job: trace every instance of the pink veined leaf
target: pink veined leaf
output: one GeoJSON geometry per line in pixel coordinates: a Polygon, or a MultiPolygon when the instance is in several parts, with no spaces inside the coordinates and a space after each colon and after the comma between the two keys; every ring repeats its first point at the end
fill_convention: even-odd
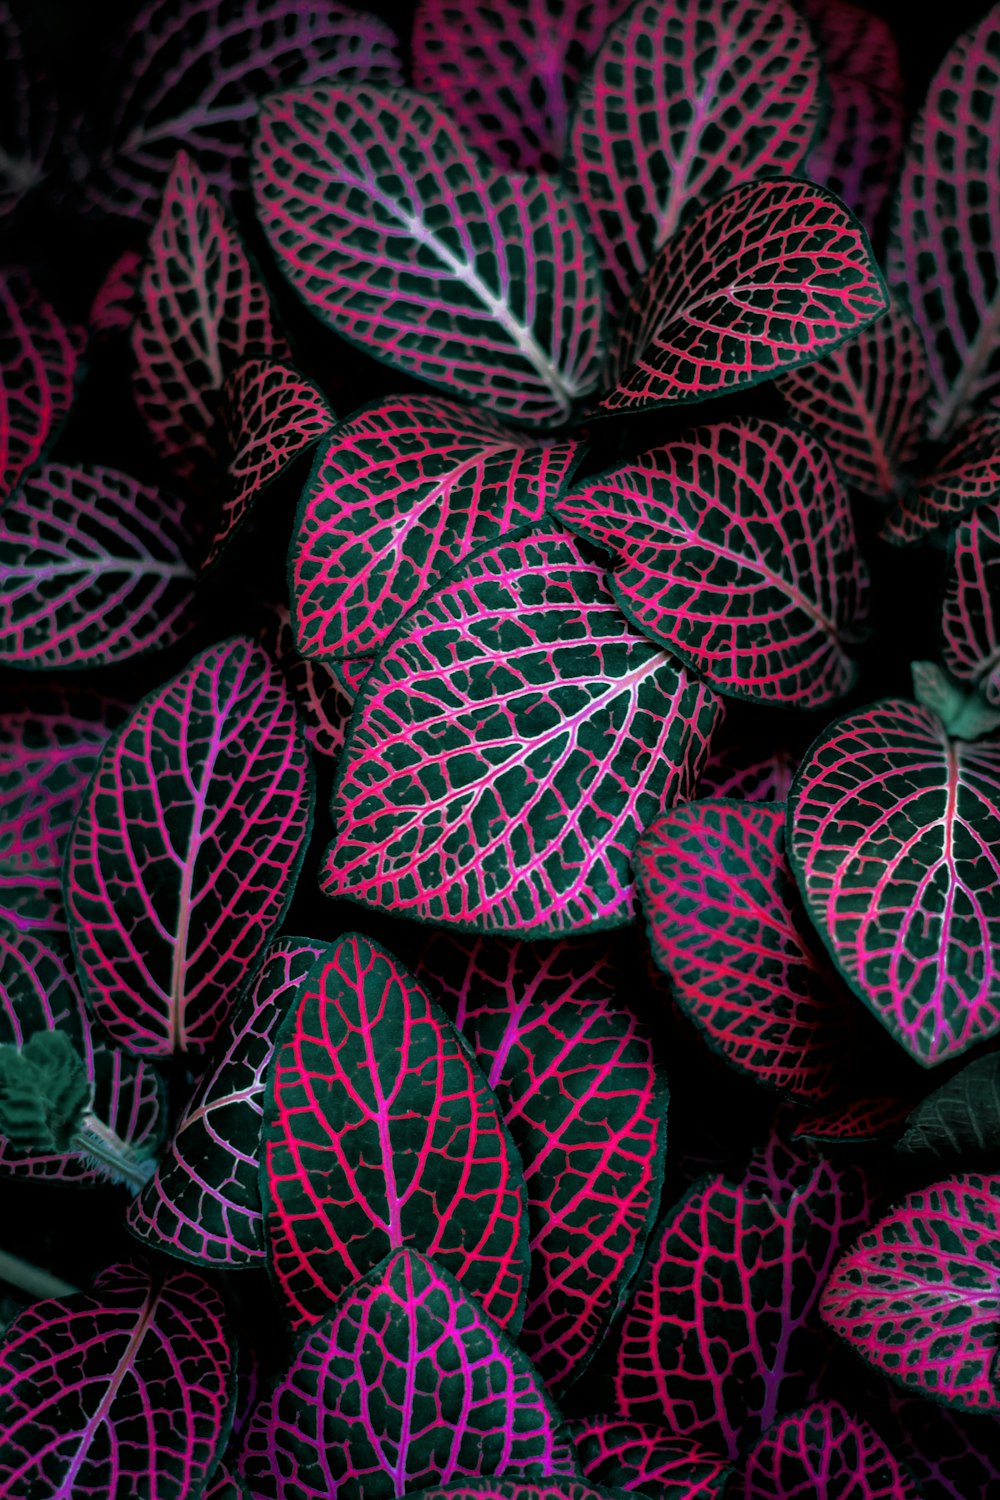
{"type": "Polygon", "coordinates": [[[505,1479],[471,1480],[439,1488],[435,1487],[410,1493],[405,1500],[426,1500],[628,1500],[621,1491],[595,1487],[578,1479],[563,1478],[528,1481],[505,1479]]]}
{"type": "Polygon", "coordinates": [[[521,1163],[490,1087],[447,1018],[391,954],[356,934],[349,934],[321,956],[293,999],[279,1037],[265,1105],[261,1174],[270,1267],[295,1329],[324,1319],[337,1299],[393,1250],[406,1245],[418,1250],[456,1277],[495,1323],[515,1335],[521,1326],[529,1263],[525,1189],[521,1163]]]}
{"type": "Polygon", "coordinates": [[[977,1416],[943,1407],[936,1401],[921,1398],[888,1384],[886,1390],[894,1423],[880,1414],[879,1425],[916,1478],[923,1500],[992,1500],[1000,1483],[1000,1421],[994,1416],[977,1416]]]}
{"type": "Polygon", "coordinates": [[[689,220],[696,204],[703,206],[736,184],[797,171],[805,156],[819,120],[819,60],[808,25],[785,0],[642,0],[609,30],[580,89],[572,121],[566,167],[601,252],[612,307],[620,309],[660,251],[689,220]]]}
{"type": "Polygon", "coordinates": [[[734,188],[693,216],[656,258],[629,300],[609,363],[610,392],[601,400],[601,410],[611,412],[690,402],[753,385],[820,358],[885,313],[889,299],[864,230],[851,213],[826,190],[801,180],[780,178],[770,182],[750,182],[734,188]]]}
{"type": "MultiPolygon", "coordinates": [[[[355,698],[361,686],[344,682],[329,664],[307,659],[296,651],[289,610],[284,604],[271,606],[265,626],[259,631],[259,639],[281,670],[298,708],[305,739],[315,753],[325,758],[336,758],[342,750],[355,698]]],[[[337,667],[371,665],[359,659],[353,663],[338,663],[337,667]]]]}
{"type": "Polygon", "coordinates": [[[792,1130],[792,1140],[805,1140],[831,1146],[848,1146],[896,1138],[901,1132],[910,1108],[908,1102],[892,1096],[869,1096],[843,1104],[837,1104],[802,1115],[792,1130]]]}
{"type": "Polygon", "coordinates": [[[668,655],[636,633],[616,608],[600,568],[567,533],[527,528],[480,552],[451,573],[443,588],[406,617],[373,666],[355,708],[332,799],[335,839],[328,849],[322,879],[325,893],[433,923],[502,935],[544,937],[622,925],[632,919],[634,890],[630,861],[635,839],[662,807],[691,794],[721,710],[714,695],[668,655]]]}
{"type": "Polygon", "coordinates": [[[241,1479],[230,1471],[227,1465],[223,1464],[218,1467],[203,1493],[202,1500],[252,1500],[241,1479]]]}
{"type": "Polygon", "coordinates": [[[645,830],[636,847],[634,860],[654,961],[668,976],[674,998],[712,1047],[739,1071],[801,1103],[814,1103],[832,1096],[849,1077],[855,1037],[846,991],[816,952],[817,945],[785,857],[785,804],[752,805],[733,801],[699,801],[669,811],[645,830]]]}
{"type": "Polygon", "coordinates": [[[39,295],[27,272],[15,269],[0,273],[0,505],[11,495],[26,472],[41,459],[70,408],[80,352],[80,340],[62,324],[53,308],[39,295]]]}
{"type": "Polygon", "coordinates": [[[140,283],[143,267],[143,257],[136,249],[126,249],[110,266],[92,301],[87,321],[90,333],[97,338],[103,339],[129,332],[140,305],[140,283]]]}
{"type": "Polygon", "coordinates": [[[729,1463],[690,1438],[675,1435],[658,1426],[608,1417],[592,1417],[570,1423],[584,1477],[602,1486],[638,1493],[647,1500],[721,1500],[733,1471],[729,1463]]]}
{"type": "Polygon", "coordinates": [[[564,423],[600,380],[604,348],[600,277],[593,249],[566,191],[552,178],[507,174],[491,166],[463,137],[455,123],[431,98],[406,90],[330,84],[279,95],[263,105],[254,148],[253,179],[259,217],[283,273],[314,314],[352,342],[394,366],[508,418],[536,425],[564,423]]]}
{"type": "Polygon", "coordinates": [[[298,650],[319,659],[373,655],[416,601],[479,546],[498,541],[513,529],[543,517],[547,503],[559,494],[583,453],[578,441],[542,444],[458,404],[429,396],[388,397],[353,415],[338,427],[319,457],[302,497],[289,559],[298,650]]]}
{"type": "Polygon", "coordinates": [[[199,1493],[220,1455],[229,1423],[233,1375],[224,1305],[216,1289],[195,1273],[116,1264],[103,1272],[90,1292],[35,1302],[12,1323],[0,1348],[0,1468],[9,1500],[41,1496],[73,1496],[73,1500],[136,1500],[155,1494],[158,1500],[182,1500],[199,1493]]]}
{"type": "Polygon", "coordinates": [[[622,610],[640,630],[673,652],[723,693],[809,708],[841,698],[854,683],[857,668],[845,648],[858,640],[867,611],[867,572],[857,545],[850,508],[825,449],[801,431],[752,418],[695,429],[667,446],[650,450],[619,469],[588,479],[550,504],[552,514],[583,537],[613,552],[616,560],[609,584],[622,610]]]}
{"type": "Polygon", "coordinates": [[[4,142],[0,163],[0,222],[13,214],[24,199],[45,181],[58,124],[57,100],[42,69],[41,59],[30,45],[30,35],[25,35],[23,21],[29,13],[13,7],[8,0],[0,0],[0,138],[4,142]]]}
{"type": "Polygon", "coordinates": [[[0,661],[21,669],[44,670],[103,666],[175,644],[194,626],[194,569],[188,555],[194,526],[183,502],[110,467],[48,465],[28,477],[0,514],[0,661]]]}
{"type": "Polygon", "coordinates": [[[115,117],[98,154],[97,170],[88,184],[89,202],[101,212],[151,223],[175,153],[182,148],[194,155],[213,188],[227,197],[234,188],[245,187],[247,148],[260,101],[275,90],[331,78],[392,84],[401,81],[396,39],[389,27],[377,17],[331,0],[180,0],[148,0],[136,9],[118,57],[110,91],[115,117]]]}
{"type": "Polygon", "coordinates": [[[780,377],[775,385],[794,416],[803,423],[825,444],[844,481],[870,498],[888,504],[901,490],[906,469],[915,461],[924,435],[929,378],[920,332],[898,298],[891,297],[887,314],[824,358],[780,377]]]}
{"type": "Polygon", "coordinates": [[[723,798],[754,802],[786,802],[792,778],[800,757],[785,746],[775,745],[771,739],[751,739],[735,741],[712,749],[696,788],[697,798],[723,798]]]}
{"type": "Polygon", "coordinates": [[[186,669],[147,696],[105,747],[72,832],[64,874],[64,894],[78,970],[89,1007],[111,1036],[130,1051],[155,1056],[204,1051],[221,1031],[243,984],[291,900],[311,825],[313,797],[310,765],[290,696],[279,673],[262,648],[247,638],[235,637],[202,651],[186,669]]]}
{"type": "Polygon", "coordinates": [[[955,535],[954,551],[949,564],[942,612],[943,660],[955,678],[981,691],[989,704],[1000,706],[1000,501],[976,509],[958,525],[955,535]]]}
{"type": "Polygon", "coordinates": [[[348,660],[339,660],[330,663],[330,669],[343,690],[354,700],[360,693],[365,680],[375,661],[375,657],[359,657],[348,660]]]}
{"type": "Polygon", "coordinates": [[[457,939],[439,934],[424,947],[416,972],[442,1000],[469,1042],[497,1099],[524,1166],[530,1233],[531,1278],[524,1323],[517,1341],[556,1393],[580,1374],[600,1343],[634,1273],[659,1203],[666,1130],[667,1091],[646,1032],[615,998],[615,978],[604,939],[541,945],[487,938],[457,939]]]}
{"type": "Polygon", "coordinates": [[[1000,412],[984,412],[976,415],[955,434],[947,450],[930,472],[924,475],[903,494],[882,529],[881,536],[896,546],[923,540],[930,533],[955,522],[978,506],[1000,499],[1000,412]]]}
{"type": "Polygon", "coordinates": [[[132,329],[134,397],[159,455],[179,478],[202,487],[216,487],[225,468],[221,432],[222,391],[226,377],[248,356],[285,356],[287,348],[275,328],[268,290],[260,281],[224,205],[194,161],[181,150],[171,168],[140,280],[140,310],[132,329]]]}
{"type": "Polygon", "coordinates": [[[414,15],[412,40],[414,87],[438,97],[456,120],[469,142],[485,153],[495,165],[524,171],[557,172],[565,154],[571,109],[579,82],[610,25],[626,10],[630,0],[602,0],[567,8],[555,0],[501,0],[421,0],[414,15]]]}
{"type": "Polygon", "coordinates": [[[922,1500],[914,1480],[871,1426],[833,1401],[817,1401],[807,1407],[785,1415],[759,1439],[744,1460],[742,1474],[731,1493],[735,1500],[778,1500],[785,1496],[806,1495],[812,1500],[922,1500]]]}
{"type": "Polygon", "coordinates": [[[966,1174],[935,1183],[908,1196],[900,1207],[876,1222],[838,1262],[822,1295],[821,1312],[826,1323],[869,1363],[905,1387],[961,1410],[1000,1413],[1000,1393],[990,1373],[1000,1344],[1000,1177],[966,1174]]]}
{"type": "Polygon", "coordinates": [[[846,981],[905,1050],[925,1067],[957,1056],[1000,1029],[1000,743],[950,740],[937,716],[910,701],[889,699],[842,717],[822,732],[798,769],[789,802],[788,856],[810,917],[846,981]]]}

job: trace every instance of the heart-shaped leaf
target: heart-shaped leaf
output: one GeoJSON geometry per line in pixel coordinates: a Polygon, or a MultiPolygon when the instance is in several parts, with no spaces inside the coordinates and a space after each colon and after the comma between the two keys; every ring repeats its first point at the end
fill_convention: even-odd
{"type": "Polygon", "coordinates": [[[991,1053],[968,1064],[920,1102],[907,1117],[905,1132],[896,1144],[896,1150],[906,1155],[920,1158],[921,1162],[955,1168],[974,1166],[990,1168],[1000,1166],[1000,1053],[991,1053]]]}
{"type": "Polygon", "coordinates": [[[861,1098],[846,1104],[838,1104],[802,1115],[792,1130],[792,1140],[812,1141],[829,1145],[849,1146],[877,1141],[898,1136],[907,1114],[907,1104],[896,1097],[879,1095],[861,1098]]]}
{"type": "Polygon", "coordinates": [[[438,586],[448,571],[475,550],[544,515],[546,503],[558,495],[582,454],[579,442],[542,445],[460,405],[431,397],[403,396],[378,402],[342,423],[322,452],[303,493],[290,558],[297,647],[309,657],[349,657],[376,653],[394,626],[428,589],[438,586]]]}
{"type": "Polygon", "coordinates": [[[809,1495],[810,1500],[922,1500],[915,1482],[868,1423],[852,1415],[835,1401],[819,1401],[783,1417],[756,1443],[744,1461],[743,1472],[732,1493],[739,1500],[773,1500],[779,1496],[809,1495]]]}
{"type": "Polygon", "coordinates": [[[810,916],[847,982],[900,1044],[925,1067],[957,1055],[1000,1030],[1000,743],[951,741],[934,713],[905,700],[886,700],[836,720],[816,740],[796,773],[789,803],[788,856],[810,916]]]}
{"type": "Polygon", "coordinates": [[[447,1271],[412,1250],[398,1250],[347,1291],[331,1315],[303,1338],[271,1401],[258,1409],[247,1431],[241,1469],[258,1500],[320,1500],[335,1493],[338,1500],[387,1500],[446,1481],[460,1486],[464,1477],[505,1474],[527,1480],[577,1472],[569,1437],[525,1355],[483,1314],[447,1271]]]}
{"type": "Polygon", "coordinates": [[[954,551],[949,564],[942,612],[943,660],[953,676],[981,692],[989,704],[1000,705],[1000,501],[973,511],[956,529],[954,551]]]}
{"type": "Polygon", "coordinates": [[[87,319],[88,330],[93,337],[103,339],[128,332],[138,311],[140,299],[139,289],[143,266],[143,256],[135,249],[127,249],[113,261],[93,299],[87,319]]]}
{"type": "Polygon", "coordinates": [[[680,657],[724,693],[811,708],[842,696],[852,686],[857,670],[844,649],[857,635],[867,610],[867,574],[859,552],[848,502],[825,450],[805,433],[751,417],[694,430],[678,441],[646,452],[622,467],[586,481],[549,505],[553,514],[579,534],[613,552],[617,561],[610,585],[624,612],[639,628],[680,657]]]}
{"type": "Polygon", "coordinates": [[[270,1266],[295,1327],[317,1323],[343,1293],[397,1247],[412,1246],[455,1275],[499,1326],[520,1329],[528,1270],[528,1231],[522,1167],[492,1091],[449,1021],[392,955],[357,934],[349,934],[322,955],[289,1003],[267,1089],[261,1173],[270,1266]]]}
{"type": "Polygon", "coordinates": [[[202,652],[186,669],[145,698],[105,748],[72,832],[64,878],[64,892],[79,973],[90,1008],[112,1036],[130,1051],[150,1055],[205,1051],[223,1027],[239,988],[281,919],[291,897],[311,825],[313,796],[307,751],[298,728],[294,705],[279,673],[260,646],[236,636],[202,652]]]}
{"type": "Polygon", "coordinates": [[[254,150],[254,185],[260,219],[283,272],[312,311],[341,334],[394,366],[511,418],[539,424],[563,422],[598,382],[603,352],[601,293],[596,258],[566,193],[553,179],[501,173],[467,144],[448,115],[431,99],[408,90],[330,85],[279,95],[263,105],[254,150]]]}
{"type": "Polygon", "coordinates": [[[635,1491],[648,1500],[720,1500],[733,1469],[726,1461],[689,1438],[675,1436],[660,1427],[608,1417],[593,1417],[571,1423],[570,1427],[584,1476],[595,1483],[630,1492],[635,1491]]]}
{"type": "Polygon", "coordinates": [[[604,583],[603,571],[567,534],[524,529],[457,567],[443,588],[406,617],[369,674],[354,713],[332,800],[336,836],[326,855],[324,891],[427,921],[506,935],[549,936],[628,923],[634,910],[630,854],[640,830],[665,805],[690,793],[720,711],[713,693],[627,625],[604,583]]]}
{"type": "Polygon", "coordinates": [[[31,13],[12,6],[9,0],[0,0],[0,137],[3,141],[3,151],[0,157],[0,221],[14,213],[24,198],[44,181],[57,127],[56,101],[44,75],[38,49],[32,47],[31,28],[24,25],[31,13]]]}
{"type": "Polygon", "coordinates": [[[258,1174],[266,1073],[285,1012],[294,1002],[323,945],[306,939],[285,937],[270,943],[248,997],[227,1026],[228,1041],[217,1063],[205,1075],[186,1106],[167,1151],[149,1182],[130,1206],[126,1221],[133,1235],[154,1248],[195,1263],[227,1268],[263,1265],[265,1257],[264,1228],[258,1174]]]}
{"type": "Polygon", "coordinates": [[[48,464],[26,480],[0,513],[0,662],[35,670],[102,666],[166,647],[181,639],[194,625],[194,570],[187,556],[192,528],[183,503],[117,470],[103,467],[48,464]]]}
{"type": "Polygon", "coordinates": [[[416,972],[444,1002],[469,1042],[497,1098],[524,1166],[529,1218],[532,1274],[520,1343],[552,1390],[562,1390],[588,1363],[630,1282],[658,1207],[665,1147],[667,1090],[655,1064],[649,1038],[630,1013],[615,1001],[615,977],[604,942],[533,944],[492,939],[455,939],[441,934],[425,946],[416,972]]]}
{"type": "Polygon", "coordinates": [[[755,802],[786,801],[799,756],[769,738],[740,740],[712,749],[697,786],[697,797],[702,798],[723,798],[755,802]]]}
{"type": "Polygon", "coordinates": [[[9,1497],[115,1496],[117,1500],[137,1500],[155,1494],[158,1500],[182,1500],[199,1493],[220,1455],[229,1428],[233,1391],[233,1365],[221,1296],[207,1281],[189,1271],[148,1272],[137,1266],[116,1265],[101,1273],[92,1291],[34,1303],[10,1325],[0,1349],[0,1468],[9,1497]]]}
{"type": "Polygon", "coordinates": [[[877,1222],[837,1264],[823,1293],[821,1310],[824,1321],[869,1363],[905,1387],[912,1388],[948,1406],[979,1412],[1000,1412],[1000,1392],[990,1375],[1000,1340],[1000,1177],[968,1174],[941,1181],[908,1196],[901,1206],[877,1222]]]}
{"type": "Polygon", "coordinates": [[[53,308],[39,294],[26,271],[14,269],[0,273],[0,505],[13,493],[24,474],[43,457],[71,405],[79,355],[78,338],[64,327],[53,308]]]}
{"type": "Polygon", "coordinates": [[[1000,499],[1000,412],[984,412],[976,415],[956,433],[948,449],[933,468],[903,494],[883,528],[882,536],[895,546],[922,540],[928,534],[952,523],[979,506],[1000,499]]]}
{"type": "Polygon", "coordinates": [[[642,0],[609,30],[580,91],[572,122],[567,167],[600,249],[613,306],[621,307],[659,251],[690,217],[695,203],[702,205],[738,183],[795,171],[804,159],[819,120],[819,61],[808,26],[786,0],[642,0]]]}
{"type": "MultiPolygon", "coordinates": [[[[345,684],[329,664],[303,658],[296,649],[289,610],[284,604],[270,607],[266,623],[258,634],[261,642],[280,668],[298,708],[305,738],[315,753],[326,758],[338,756],[342,749],[358,686],[345,684]]],[[[352,665],[370,665],[370,661],[360,659],[352,665]]]]}

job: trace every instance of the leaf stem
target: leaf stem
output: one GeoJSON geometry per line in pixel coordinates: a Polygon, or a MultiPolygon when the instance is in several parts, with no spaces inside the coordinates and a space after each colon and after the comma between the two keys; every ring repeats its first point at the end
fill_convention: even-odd
{"type": "Polygon", "coordinates": [[[29,1262],[0,1249],[0,1279],[37,1299],[70,1295],[79,1291],[78,1287],[29,1262]]]}
{"type": "Polygon", "coordinates": [[[73,1150],[85,1156],[96,1166],[102,1169],[116,1181],[124,1182],[133,1192],[139,1192],[156,1170],[156,1161],[140,1155],[90,1111],[82,1116],[74,1134],[73,1150]]]}

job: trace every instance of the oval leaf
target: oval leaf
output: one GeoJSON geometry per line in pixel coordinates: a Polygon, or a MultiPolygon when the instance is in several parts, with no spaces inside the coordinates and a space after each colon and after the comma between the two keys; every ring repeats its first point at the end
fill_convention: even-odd
{"type": "Polygon", "coordinates": [[[979,690],[989,704],[1000,705],[1000,502],[977,509],[958,525],[955,535],[954,552],[949,563],[942,614],[943,659],[953,677],[979,690]]]}
{"type": "Polygon", "coordinates": [[[740,1500],[774,1500],[778,1496],[808,1495],[811,1500],[922,1500],[914,1481],[867,1422],[854,1417],[835,1401],[818,1401],[803,1409],[785,1416],[762,1437],[746,1457],[742,1477],[732,1494],[740,1500]]]}
{"type": "Polygon", "coordinates": [[[970,1063],[922,1100],[908,1116],[905,1130],[895,1149],[905,1155],[920,1158],[922,1163],[941,1163],[948,1167],[977,1166],[1000,1167],[1000,1053],[991,1053],[970,1063]]]}
{"type": "MultiPolygon", "coordinates": [[[[342,749],[359,684],[347,683],[326,663],[306,659],[296,651],[289,609],[284,605],[275,605],[268,611],[268,618],[258,637],[280,669],[298,708],[305,739],[317,755],[336,758],[342,749]]],[[[370,666],[370,661],[360,659],[349,666],[370,666]]]]}
{"type": "Polygon", "coordinates": [[[627,1491],[636,1491],[647,1500],[721,1500],[732,1470],[729,1464],[691,1439],[670,1434],[660,1427],[613,1418],[593,1417],[570,1424],[584,1476],[596,1483],[627,1491]]]}
{"type": "Polygon", "coordinates": [[[26,272],[15,269],[0,273],[0,504],[13,493],[24,474],[42,458],[71,406],[79,354],[77,339],[63,326],[53,308],[41,298],[26,272]]]}
{"type": "Polygon", "coordinates": [[[927,534],[950,524],[979,506],[1000,499],[1000,412],[978,413],[956,433],[948,449],[933,468],[905,491],[883,528],[881,535],[895,546],[922,540],[927,534]]]}

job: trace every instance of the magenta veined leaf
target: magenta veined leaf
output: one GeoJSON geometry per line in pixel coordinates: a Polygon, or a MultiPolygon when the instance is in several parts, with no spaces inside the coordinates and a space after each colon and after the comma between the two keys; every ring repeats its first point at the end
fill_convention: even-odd
{"type": "Polygon", "coordinates": [[[800,756],[781,744],[777,745],[770,739],[740,740],[713,748],[707,760],[696,790],[698,798],[726,798],[753,802],[786,801],[800,756]]]}
{"type": "Polygon", "coordinates": [[[678,656],[722,692],[772,703],[814,708],[844,695],[855,681],[856,668],[845,647],[859,639],[867,611],[867,573],[857,545],[849,505],[825,449],[801,431],[752,418],[695,429],[669,445],[647,451],[623,467],[589,479],[549,505],[552,513],[578,534],[614,553],[616,565],[609,584],[622,610],[639,629],[678,656]]]}
{"type": "Polygon", "coordinates": [[[922,1065],[930,1066],[956,1056],[1000,1030],[1000,743],[950,740],[936,715],[906,700],[887,700],[837,719],[816,740],[797,771],[789,803],[788,856],[810,916],[845,979],[896,1040],[922,1065]]]}
{"type": "Polygon", "coordinates": [[[729,1463],[690,1438],[677,1436],[658,1426],[626,1421],[612,1417],[593,1417],[570,1423],[583,1475],[594,1483],[640,1494],[648,1500],[721,1500],[733,1471],[729,1463]]]}
{"type": "Polygon", "coordinates": [[[311,825],[313,797],[311,769],[293,703],[277,668],[258,644],[236,636],[203,651],[186,669],[145,698],[105,747],[72,832],[64,875],[64,893],[79,974],[90,1009],[112,1037],[132,1052],[156,1056],[205,1051],[223,1027],[237,994],[290,902],[311,825]]]}
{"type": "Polygon", "coordinates": [[[374,664],[375,657],[360,657],[347,660],[330,662],[330,668],[338,683],[354,701],[360,693],[365,679],[374,664]]]}
{"type": "Polygon", "coordinates": [[[90,1292],[36,1302],[13,1321],[0,1348],[0,1468],[10,1500],[47,1496],[114,1496],[132,1500],[155,1494],[158,1500],[182,1500],[199,1493],[222,1451],[232,1416],[233,1366],[222,1300],[213,1286],[191,1271],[148,1271],[133,1265],[115,1265],[103,1272],[90,1292]]]}
{"type": "Polygon", "coordinates": [[[343,422],[320,453],[302,497],[289,559],[297,644],[305,656],[323,658],[366,656],[376,653],[400,618],[454,566],[479,547],[497,541],[517,527],[540,519],[583,455],[578,441],[541,444],[457,404],[428,396],[387,397],[343,422]]]}
{"type": "Polygon", "coordinates": [[[488,164],[433,99],[408,90],[326,84],[274,97],[263,105],[254,150],[253,180],[259,216],[283,273],[316,316],[375,357],[509,418],[538,425],[564,422],[599,381],[604,350],[600,279],[593,248],[566,193],[553,179],[504,173],[488,164]]]}
{"type": "Polygon", "coordinates": [[[931,383],[930,436],[943,439],[972,407],[1000,391],[1000,283],[996,247],[1000,224],[1000,132],[996,129],[1000,72],[1000,8],[994,3],[980,22],[955,42],[932,81],[925,105],[910,133],[896,199],[887,260],[888,281],[893,290],[911,304],[926,347],[931,383]]]}
{"type": "Polygon", "coordinates": [[[140,309],[132,328],[133,394],[158,454],[178,478],[203,488],[216,488],[225,469],[221,431],[222,392],[225,380],[241,361],[252,356],[283,356],[287,349],[276,330],[267,287],[260,281],[226,208],[197,164],[181,150],[172,164],[140,279],[140,309]]]}
{"type": "Polygon", "coordinates": [[[101,339],[128,332],[139,309],[139,288],[143,265],[143,256],[135,249],[126,249],[110,266],[92,301],[88,317],[88,328],[92,336],[101,339]]]}
{"type": "Polygon", "coordinates": [[[948,1406],[975,1412],[1000,1412],[1000,1392],[990,1374],[1000,1343],[1000,1177],[966,1174],[935,1183],[906,1197],[902,1205],[876,1223],[837,1264],[822,1296],[821,1310],[824,1321],[870,1364],[900,1384],[948,1406]]]}
{"type": "Polygon", "coordinates": [[[1000,705],[1000,501],[975,510],[958,525],[947,577],[941,622],[944,641],[943,660],[954,678],[978,689],[990,705],[1000,705]]]}
{"type": "Polygon", "coordinates": [[[213,188],[224,195],[245,184],[247,147],[259,101],[276,90],[329,77],[390,83],[401,81],[395,36],[381,19],[331,0],[303,5],[302,0],[148,0],[136,10],[116,64],[111,93],[115,114],[88,190],[92,206],[108,214],[151,223],[156,216],[159,196],[177,150],[193,153],[213,188]]]}
{"type": "Polygon", "coordinates": [[[909,1111],[909,1105],[901,1099],[891,1096],[869,1096],[843,1104],[836,1104],[801,1115],[792,1132],[792,1139],[811,1141],[831,1146],[864,1144],[898,1136],[909,1111]]]}
{"type": "Polygon", "coordinates": [[[0,662],[25,670],[79,669],[106,665],[173,645],[194,626],[194,570],[187,556],[193,527],[184,503],[113,468],[48,464],[28,477],[0,513],[0,662]]]}
{"type": "MultiPolygon", "coordinates": [[[[345,683],[329,664],[304,658],[296,651],[289,609],[280,603],[269,608],[267,621],[259,633],[259,639],[282,672],[297,706],[305,739],[316,754],[326,758],[338,757],[342,749],[355,698],[361,684],[345,683]]],[[[367,666],[371,663],[360,659],[354,663],[336,665],[367,666]]]]}
{"type": "Polygon", "coordinates": [[[576,1479],[558,1478],[547,1480],[523,1481],[514,1479],[472,1480],[449,1484],[442,1488],[434,1487],[411,1493],[406,1500],[427,1500],[628,1500],[622,1491],[599,1488],[576,1479]]]}
{"type": "Polygon", "coordinates": [[[567,170],[599,246],[612,305],[620,309],[656,255],[690,218],[693,210],[741,182],[794,172],[803,161],[819,121],[819,59],[807,24],[786,0],[646,0],[632,7],[608,32],[580,89],[571,126],[567,170]]]}
{"type": "Polygon", "coordinates": [[[732,1494],[740,1500],[773,1500],[780,1496],[806,1495],[812,1500],[922,1500],[914,1480],[868,1423],[854,1416],[834,1401],[817,1401],[805,1408],[785,1415],[757,1442],[744,1461],[742,1475],[732,1494]]]}
{"type": "Polygon", "coordinates": [[[31,13],[11,7],[10,0],[0,0],[0,137],[4,143],[0,171],[0,221],[14,213],[24,199],[45,180],[57,128],[57,110],[55,97],[41,69],[41,59],[31,45],[31,31],[25,32],[24,22],[31,13]]]}
{"type": "Polygon", "coordinates": [[[202,1500],[252,1500],[241,1479],[232,1473],[226,1465],[219,1465],[203,1494],[202,1500]]]}
{"type": "Polygon", "coordinates": [[[530,1229],[531,1277],[524,1323],[518,1340],[552,1390],[561,1391],[582,1371],[602,1339],[634,1273],[659,1203],[666,1132],[667,1090],[645,1032],[615,997],[615,976],[604,940],[538,945],[492,938],[458,938],[433,936],[422,952],[416,973],[442,1000],[469,1042],[496,1096],[524,1166],[530,1229]]]}
{"type": "Polygon", "coordinates": [[[634,886],[629,859],[636,837],[662,807],[690,794],[721,711],[716,697],[672,658],[636,633],[616,608],[600,567],[566,534],[527,528],[476,554],[452,573],[443,587],[404,619],[369,673],[353,715],[333,794],[334,840],[327,852],[322,884],[326,893],[436,924],[501,935],[543,937],[623,925],[632,919],[634,886]]]}
{"type": "Polygon", "coordinates": [[[13,493],[24,474],[43,457],[71,405],[80,351],[78,336],[64,327],[53,308],[40,296],[26,271],[14,269],[0,273],[0,505],[13,493]]]}
{"type": "Polygon", "coordinates": [[[230,1269],[265,1264],[263,1215],[258,1177],[266,1072],[286,1009],[294,1004],[315,961],[324,951],[322,943],[285,936],[268,946],[248,997],[227,1025],[228,1042],[215,1066],[207,1071],[188,1103],[153,1177],[130,1206],[125,1223],[136,1237],[153,1248],[194,1263],[230,1269]]]}
{"type": "Polygon", "coordinates": [[[400,1249],[346,1291],[331,1315],[300,1341],[287,1374],[278,1383],[271,1401],[258,1408],[248,1428],[240,1469],[259,1500],[385,1500],[445,1482],[459,1487],[466,1477],[500,1475],[527,1480],[578,1473],[569,1436],[525,1355],[493,1324],[446,1270],[412,1250],[400,1249]]]}
{"type": "Polygon", "coordinates": [[[832,1096],[850,1075],[854,1030],[846,993],[821,957],[785,857],[785,806],[781,802],[764,805],[712,800],[693,802],[666,813],[646,830],[636,846],[634,860],[654,961],[669,977],[672,995],[714,1050],[739,1071],[799,1102],[814,1103],[832,1096]]]}
{"type": "Polygon", "coordinates": [[[999,412],[980,412],[955,434],[948,448],[935,467],[902,495],[883,528],[881,535],[896,546],[922,540],[928,534],[952,523],[979,506],[1000,499],[1000,416],[999,412]]]}
{"type": "Polygon", "coordinates": [[[885,313],[889,299],[865,232],[853,215],[826,190],[796,178],[749,183],[731,190],[693,216],[655,260],[628,302],[607,373],[612,387],[600,404],[605,413],[684,403],[751,386],[822,357],[885,313]]]}
{"type": "Polygon", "coordinates": [[[395,1249],[410,1245],[453,1274],[496,1324],[516,1334],[521,1325],[529,1264],[525,1190],[521,1163],[492,1091],[447,1018],[391,954],[357,934],[349,934],[320,956],[288,1005],[267,1087],[261,1165],[269,1264],[294,1328],[318,1323],[338,1297],[395,1249]]]}
{"type": "Polygon", "coordinates": [[[498,166],[524,171],[557,172],[565,154],[571,107],[580,79],[610,26],[627,8],[629,0],[601,0],[567,9],[555,0],[501,0],[421,0],[414,15],[412,40],[414,87],[438,97],[460,126],[468,140],[498,166]]]}
{"type": "Polygon", "coordinates": [[[775,385],[795,417],[806,425],[826,446],[844,481],[870,498],[887,503],[901,490],[905,469],[915,460],[924,434],[929,378],[921,336],[909,313],[895,297],[891,297],[887,314],[826,357],[780,377],[775,385]]]}

